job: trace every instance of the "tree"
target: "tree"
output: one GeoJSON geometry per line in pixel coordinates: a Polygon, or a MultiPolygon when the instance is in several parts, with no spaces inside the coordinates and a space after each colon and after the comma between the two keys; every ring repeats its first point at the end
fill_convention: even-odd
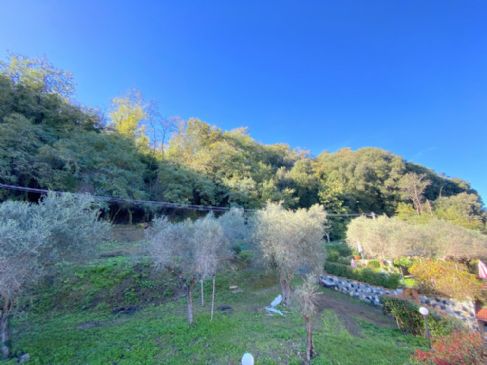
{"type": "Polygon", "coordinates": [[[187,317],[190,325],[193,321],[192,298],[192,291],[197,279],[197,272],[196,249],[194,246],[193,233],[194,227],[190,219],[177,223],[171,223],[164,217],[153,220],[153,225],[148,232],[149,247],[148,247],[149,253],[155,264],[157,270],[167,269],[176,275],[181,286],[186,290],[187,302],[187,317]]]}
{"type": "Polygon", "coordinates": [[[147,105],[145,105],[140,92],[134,91],[127,96],[115,98],[112,101],[112,110],[110,113],[111,122],[115,130],[121,135],[135,141],[140,148],[147,149],[149,145],[149,140],[145,133],[145,127],[142,123],[147,117],[147,105]]]}
{"type": "Polygon", "coordinates": [[[412,256],[434,258],[472,258],[487,257],[487,237],[479,232],[461,227],[443,220],[432,218],[425,223],[412,223],[393,217],[381,216],[375,219],[361,217],[353,219],[347,228],[347,244],[354,246],[360,243],[368,256],[382,258],[395,258],[403,256],[412,256]]]}
{"type": "Polygon", "coordinates": [[[9,321],[16,299],[29,283],[33,282],[40,276],[41,270],[38,260],[40,246],[45,244],[49,232],[48,228],[42,221],[40,216],[36,212],[35,207],[27,203],[15,202],[5,202],[0,205],[0,292],[2,305],[0,315],[0,331],[1,349],[3,358],[8,358],[10,354],[9,343],[9,321]]]}
{"type": "Polygon", "coordinates": [[[284,304],[290,305],[291,281],[299,269],[320,270],[324,260],[324,252],[322,243],[325,232],[326,214],[321,206],[314,205],[308,209],[299,209],[295,211],[285,210],[281,204],[269,203],[264,209],[258,210],[255,214],[253,224],[254,236],[262,251],[264,259],[279,272],[281,286],[284,304]]]}
{"type": "Polygon", "coordinates": [[[318,310],[317,305],[318,297],[319,293],[317,289],[316,277],[312,275],[309,275],[300,287],[296,291],[296,295],[299,305],[301,313],[305,322],[307,337],[306,354],[305,363],[309,365],[314,354],[313,341],[313,320],[316,315],[318,310]]]}
{"type": "Polygon", "coordinates": [[[400,188],[404,198],[411,201],[418,215],[422,214],[424,210],[424,204],[425,200],[424,195],[426,189],[431,183],[431,181],[427,180],[425,174],[419,175],[415,173],[408,173],[402,177],[399,183],[400,184],[400,188]]]}
{"type": "Polygon", "coordinates": [[[213,318],[215,289],[215,277],[220,261],[224,259],[227,251],[226,248],[228,247],[225,233],[219,221],[210,213],[194,222],[194,233],[192,238],[196,252],[196,273],[200,280],[201,284],[201,293],[202,305],[204,305],[204,299],[203,281],[211,277],[213,281],[212,291],[211,318],[213,318]]]}
{"type": "Polygon", "coordinates": [[[459,194],[446,197],[440,197],[433,203],[434,209],[434,215],[441,219],[446,220],[466,228],[471,229],[484,230],[487,218],[487,214],[482,208],[482,203],[477,194],[463,192],[459,194]]]}
{"type": "Polygon", "coordinates": [[[187,316],[189,324],[193,324],[192,292],[197,281],[212,275],[216,272],[220,251],[225,242],[225,238],[222,228],[212,214],[193,222],[188,219],[178,223],[170,223],[165,217],[154,220],[153,226],[148,234],[149,246],[149,252],[158,269],[168,269],[178,277],[180,284],[186,290],[187,300],[187,316]]]}
{"type": "Polygon", "coordinates": [[[71,73],[57,69],[44,58],[29,58],[21,55],[11,54],[7,62],[0,61],[0,73],[9,79],[14,83],[24,86],[43,93],[57,94],[62,97],[67,98],[74,92],[73,77],[71,73]]]}
{"type": "Polygon", "coordinates": [[[0,337],[3,357],[9,357],[9,337],[8,324],[16,299],[29,285],[34,283],[47,271],[51,271],[53,262],[73,260],[74,256],[79,261],[82,253],[87,251],[105,237],[109,228],[107,224],[98,220],[99,210],[90,196],[86,195],[62,195],[50,194],[37,204],[31,204],[20,202],[7,202],[0,204],[0,303],[2,309],[0,313],[0,337]]]}

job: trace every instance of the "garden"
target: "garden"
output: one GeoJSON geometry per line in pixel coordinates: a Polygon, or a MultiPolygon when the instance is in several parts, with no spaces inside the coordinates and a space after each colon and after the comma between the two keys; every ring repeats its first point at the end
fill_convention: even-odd
{"type": "Polygon", "coordinates": [[[250,214],[236,207],[217,215],[210,213],[195,219],[169,219],[163,215],[147,225],[133,226],[134,235],[116,234],[117,228],[100,219],[101,206],[90,195],[56,194],[47,194],[38,204],[11,201],[0,204],[2,240],[0,288],[3,309],[1,315],[2,352],[6,363],[59,364],[238,364],[243,354],[248,352],[260,364],[483,364],[485,345],[477,329],[439,309],[430,306],[427,318],[420,313],[420,297],[424,295],[480,303],[485,300],[483,286],[474,273],[484,243],[481,235],[450,225],[446,234],[434,226],[435,234],[428,236],[429,226],[413,227],[386,217],[353,219],[349,225],[345,242],[324,243],[327,215],[320,205],[292,211],[274,202],[250,214]],[[372,306],[352,297],[317,285],[324,268],[326,274],[390,290],[402,289],[398,295],[383,295],[379,306],[372,306]],[[455,245],[431,240],[443,234],[454,235],[455,245]],[[424,230],[421,235],[413,229],[424,230]]]}

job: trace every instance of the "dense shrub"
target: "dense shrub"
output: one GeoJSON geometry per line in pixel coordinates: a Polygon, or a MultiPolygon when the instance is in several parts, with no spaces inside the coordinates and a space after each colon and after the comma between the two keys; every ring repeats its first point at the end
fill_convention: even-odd
{"type": "Polygon", "coordinates": [[[413,357],[413,361],[418,364],[439,365],[480,365],[485,363],[484,343],[482,338],[479,333],[455,332],[447,336],[439,338],[433,342],[432,349],[429,351],[417,350],[413,357]]]}
{"type": "Polygon", "coordinates": [[[327,260],[330,261],[334,262],[338,262],[339,259],[345,257],[349,257],[352,255],[352,251],[349,246],[343,243],[332,243],[326,245],[327,260]]]}
{"type": "Polygon", "coordinates": [[[375,272],[368,268],[362,269],[361,268],[353,269],[349,266],[337,263],[326,261],[324,268],[326,272],[333,275],[340,276],[378,286],[380,286],[391,289],[395,289],[399,287],[400,283],[400,275],[393,273],[394,274],[381,273],[375,272]]]}
{"type": "Polygon", "coordinates": [[[456,262],[439,260],[423,260],[417,262],[410,268],[410,272],[414,275],[420,289],[424,292],[438,294],[462,300],[475,298],[479,296],[481,291],[481,283],[474,274],[469,273],[466,266],[456,262]]]}
{"type": "Polygon", "coordinates": [[[379,269],[381,266],[379,261],[377,260],[369,260],[367,263],[367,267],[371,269],[379,269]]]}
{"type": "MultiPolygon", "coordinates": [[[[424,321],[422,316],[419,312],[419,306],[411,301],[395,297],[385,296],[381,298],[381,302],[383,305],[384,312],[392,315],[395,319],[398,326],[403,332],[415,335],[424,335],[424,321]]],[[[448,335],[455,330],[462,329],[463,324],[457,320],[449,317],[440,316],[432,312],[428,317],[428,324],[432,338],[448,335]]]]}
{"type": "Polygon", "coordinates": [[[349,265],[351,264],[352,256],[349,256],[345,257],[339,257],[336,261],[337,263],[345,265],[349,265]]]}

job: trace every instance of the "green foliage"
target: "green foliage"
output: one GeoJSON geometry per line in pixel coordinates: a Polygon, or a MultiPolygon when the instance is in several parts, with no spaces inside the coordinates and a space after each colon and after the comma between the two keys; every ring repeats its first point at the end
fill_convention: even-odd
{"type": "Polygon", "coordinates": [[[438,218],[446,220],[466,228],[471,229],[485,230],[487,217],[486,213],[482,208],[482,204],[478,195],[464,192],[453,196],[439,198],[434,203],[434,213],[438,218]]]}
{"type": "Polygon", "coordinates": [[[381,265],[379,261],[380,260],[369,260],[367,263],[367,267],[374,270],[375,269],[380,269],[381,265]]]}
{"type": "MultiPolygon", "coordinates": [[[[425,330],[423,317],[419,312],[419,306],[411,301],[395,297],[381,296],[381,302],[383,305],[384,312],[392,315],[395,319],[398,326],[403,332],[415,335],[424,335],[425,330]]],[[[448,335],[454,331],[463,328],[463,324],[458,320],[448,317],[438,315],[431,311],[428,317],[428,325],[432,337],[435,338],[448,335]]]]}
{"type": "Polygon", "coordinates": [[[57,69],[50,64],[45,58],[30,58],[19,55],[10,54],[7,62],[0,62],[0,73],[16,84],[24,86],[40,92],[59,95],[65,97],[70,96],[74,91],[72,75],[65,71],[57,69]]]}
{"type": "MultiPolygon", "coordinates": [[[[371,212],[393,214],[405,200],[399,184],[409,172],[424,177],[431,182],[424,192],[424,198],[431,201],[443,196],[435,206],[438,216],[469,228],[479,229],[479,223],[485,224],[485,213],[478,211],[481,207],[477,194],[464,181],[444,178],[425,168],[404,161],[401,157],[376,148],[365,148],[354,151],[345,148],[335,153],[323,153],[315,159],[284,144],[266,145],[258,143],[249,136],[245,129],[223,131],[195,118],[180,124],[175,133],[163,123],[158,127],[145,102],[136,94],[114,99],[114,106],[111,111],[111,126],[103,127],[103,117],[97,113],[70,102],[67,98],[72,91],[71,75],[56,69],[45,60],[13,56],[0,69],[0,182],[32,187],[78,192],[87,192],[123,198],[164,200],[172,202],[223,206],[234,205],[260,209],[267,201],[280,202],[288,208],[307,208],[320,202],[328,212],[340,213],[371,212]],[[156,128],[164,130],[160,139],[156,128]],[[448,198],[459,193],[466,193],[453,199],[448,198]],[[470,215],[465,221],[463,215],[467,210],[470,215]]],[[[334,215],[328,222],[327,233],[332,239],[343,237],[350,218],[334,215]]],[[[138,210],[139,216],[155,213],[148,208],[135,208],[122,204],[111,204],[111,219],[116,218],[120,210],[126,210],[130,219],[133,210],[138,210]]],[[[17,196],[21,194],[0,192],[2,198],[17,196]]]]}
{"type": "Polygon", "coordinates": [[[347,258],[352,255],[352,252],[349,246],[343,243],[339,242],[340,243],[329,243],[325,245],[327,256],[327,260],[335,262],[338,261],[339,257],[345,257],[347,258]]]}
{"type": "Polygon", "coordinates": [[[359,268],[353,269],[349,266],[334,262],[326,261],[324,267],[325,271],[330,274],[347,278],[367,283],[374,285],[392,289],[397,289],[400,285],[401,275],[394,273],[390,273],[376,272],[368,268],[359,268]]]}
{"type": "Polygon", "coordinates": [[[410,269],[411,274],[414,276],[420,289],[424,292],[429,293],[433,293],[462,300],[468,299],[471,300],[479,297],[481,293],[482,283],[477,279],[476,275],[469,273],[466,266],[456,262],[440,260],[422,260],[414,263],[410,269]]]}

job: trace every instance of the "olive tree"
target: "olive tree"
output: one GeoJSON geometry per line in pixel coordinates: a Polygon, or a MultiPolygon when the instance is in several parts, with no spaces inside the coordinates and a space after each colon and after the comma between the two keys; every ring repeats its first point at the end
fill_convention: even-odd
{"type": "Polygon", "coordinates": [[[318,289],[317,281],[316,277],[309,275],[300,287],[296,291],[296,295],[300,310],[304,320],[307,334],[305,363],[309,365],[314,354],[313,343],[313,319],[316,315],[318,311],[317,303],[319,294],[318,289]]]}
{"type": "Polygon", "coordinates": [[[81,253],[98,242],[105,237],[108,230],[108,225],[98,220],[99,210],[90,196],[68,194],[62,195],[50,194],[37,204],[32,204],[21,202],[3,202],[0,206],[0,331],[2,357],[9,358],[9,321],[15,302],[21,293],[32,284],[39,280],[51,267],[55,259],[65,261],[76,256],[77,252],[81,253]]]}
{"type": "Polygon", "coordinates": [[[361,244],[365,252],[368,256],[380,258],[394,258],[404,256],[413,256],[435,258],[470,258],[487,257],[487,236],[477,231],[467,229],[443,220],[433,218],[424,223],[418,224],[384,216],[374,219],[369,219],[365,217],[360,217],[352,220],[347,229],[347,242],[351,245],[361,244]]]}
{"type": "Polygon", "coordinates": [[[215,293],[215,283],[217,270],[221,262],[226,258],[228,251],[228,240],[222,225],[220,221],[215,218],[213,214],[208,214],[206,217],[196,220],[194,224],[195,229],[193,239],[195,241],[196,249],[197,271],[199,277],[202,284],[201,298],[204,305],[204,297],[203,282],[205,279],[212,278],[212,292],[211,315],[211,319],[213,318],[215,293]]]}
{"type": "Polygon", "coordinates": [[[188,321],[191,325],[193,321],[192,298],[192,291],[197,279],[197,268],[195,242],[193,239],[193,233],[194,225],[190,219],[176,223],[171,223],[165,216],[154,220],[153,225],[148,232],[148,240],[149,244],[148,249],[149,253],[153,260],[156,268],[160,270],[166,269],[176,275],[181,286],[186,290],[187,302],[187,313],[188,321]]]}
{"type": "Polygon", "coordinates": [[[259,245],[265,260],[279,272],[280,282],[284,302],[287,306],[290,302],[291,289],[290,284],[298,269],[321,270],[324,259],[324,252],[322,243],[325,233],[326,214],[321,205],[314,205],[308,209],[287,210],[280,204],[268,203],[265,208],[256,212],[253,220],[254,238],[259,245]]]}

